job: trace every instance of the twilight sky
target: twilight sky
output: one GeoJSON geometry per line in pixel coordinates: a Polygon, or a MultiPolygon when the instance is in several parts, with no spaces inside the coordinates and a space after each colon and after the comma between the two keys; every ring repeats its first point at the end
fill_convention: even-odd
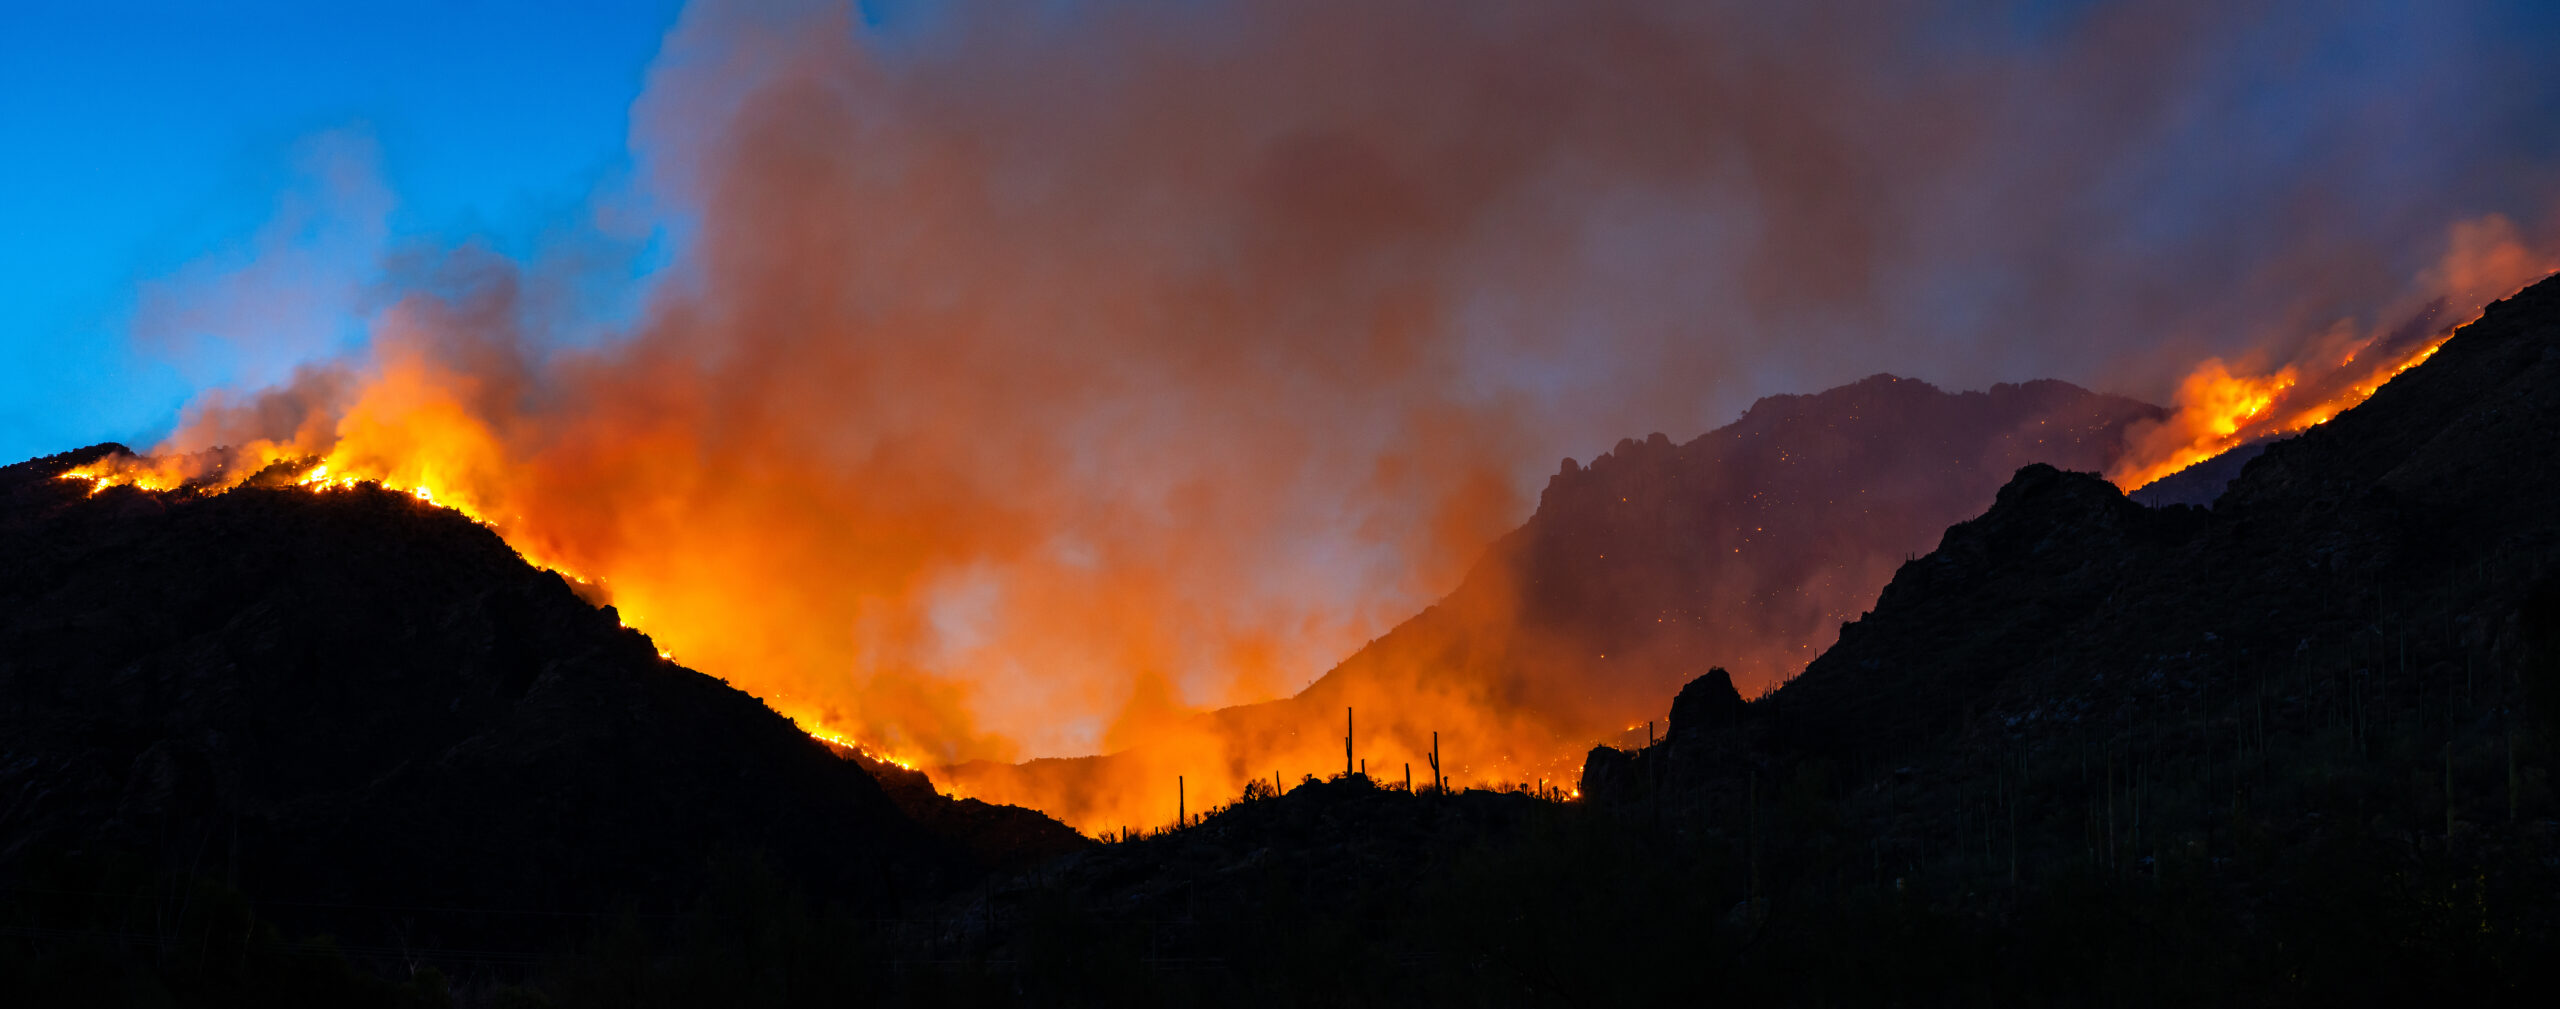
{"type": "MultiPolygon", "coordinates": [[[[0,458],[20,458],[111,438],[147,445],[171,429],[181,404],[208,387],[271,383],[291,361],[357,342],[387,251],[482,244],[513,256],[575,259],[593,327],[612,327],[636,296],[625,281],[665,258],[666,217],[630,195],[629,112],[679,5],[675,0],[520,3],[444,0],[357,4],[264,0],[219,4],[15,3],[0,11],[0,216],[11,240],[0,244],[0,458]],[[228,307],[166,294],[262,259],[296,291],[230,293],[228,307]],[[280,345],[197,335],[193,330],[288,330],[280,345]]],[[[2018,288],[2043,282],[2087,289],[2091,313],[2121,313],[2127,300],[2248,298],[2289,279],[2306,234],[2406,251],[2376,275],[2416,270],[2453,219],[2504,213],[2531,236],[2549,227],[2553,168],[2560,163],[2560,75],[2546,66],[2560,46],[2560,10],[2546,3],[2239,5],[2257,16],[2193,18],[2194,4],[2161,6],[2163,31],[2209,35],[2149,71],[2178,80],[2107,166],[2054,215],[2084,232],[2078,263],[2055,264],[2046,235],[1966,243],[1954,267],[1894,279],[1899,317],[1793,312],[1796,330],[1901,326],[1873,361],[1842,367],[1767,353],[1700,394],[1696,407],[1649,419],[1593,405],[1571,445],[1659,427],[1685,439],[1754,398],[1889,368],[1956,385],[2053,375],[2159,399],[2168,393],[2171,364],[2057,348],[2071,322],[2018,288]],[[1969,365],[1948,364],[1949,343],[1980,352],[1969,365]],[[2343,217],[2326,230],[2301,226],[2303,215],[2343,217]]],[[[2124,80],[2069,94],[2049,107],[1994,85],[2004,128],[2051,139],[2053,159],[1995,151],[1972,191],[1950,193],[1937,232],[1990,226],[2012,189],[2048,193],[2056,173],[2088,170],[2069,149],[2090,143],[2087,121],[2158,101],[2124,80]]],[[[1896,47],[1906,60],[2012,64],[2087,59],[2078,30],[2122,12],[2112,3],[1967,4],[1896,47]]],[[[902,27],[932,37],[935,5],[873,3],[857,19],[878,46],[902,27]]],[[[2276,313],[2232,312],[2225,332],[2161,332],[2160,341],[2216,351],[2255,340],[2276,313]]],[[[1579,393],[1596,364],[1563,358],[1506,381],[1579,393]]],[[[1633,233],[1691,226],[1674,206],[1667,221],[1622,212],[1600,226],[1633,233]]],[[[1738,294],[1708,290],[1681,311],[1712,314],[1738,294]]],[[[1095,18],[1087,4],[1044,5],[1053,23],[1095,18]]],[[[1548,324],[1602,328],[1626,322],[1588,313],[1548,324]]],[[[2327,302],[2297,311],[2351,313],[2370,305],[2327,302]]],[[[1820,47],[1820,31],[1771,43],[1820,47]]]]}
{"type": "Polygon", "coordinates": [[[324,264],[353,280],[373,271],[374,226],[386,237],[444,243],[474,237],[519,250],[628,168],[624,139],[630,105],[677,5],[669,0],[525,3],[419,0],[353,4],[299,0],[243,0],[224,4],[38,1],[0,7],[0,214],[10,240],[0,244],[0,456],[13,460],[113,438],[147,446],[170,428],[181,404],[202,385],[235,379],[236,362],[219,359],[178,363],[129,339],[143,287],[199,264],[242,255],[288,204],[319,196],[305,169],[332,157],[374,161],[379,177],[365,224],[324,223],[277,239],[351,261],[324,264]]]}

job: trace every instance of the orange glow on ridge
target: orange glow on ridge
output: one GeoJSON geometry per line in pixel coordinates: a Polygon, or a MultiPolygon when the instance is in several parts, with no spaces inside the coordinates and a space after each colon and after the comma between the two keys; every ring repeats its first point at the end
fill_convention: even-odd
{"type": "Polygon", "coordinates": [[[2129,492],[2245,444],[2294,434],[2325,422],[2363,402],[2393,378],[2427,360],[2487,306],[2560,268],[2536,259],[2505,220],[2493,217],[2455,225],[2449,249],[2439,264],[2418,278],[2414,291],[2433,298],[2424,309],[2401,312],[2390,321],[2411,320],[2399,330],[2365,329],[2344,321],[2312,338],[2283,365],[2250,367],[2213,356],[2196,365],[2179,384],[2167,419],[2128,434],[2126,454],[2106,477],[2129,492]],[[2446,311],[2465,313],[2449,325],[2436,317],[2446,311]]]}

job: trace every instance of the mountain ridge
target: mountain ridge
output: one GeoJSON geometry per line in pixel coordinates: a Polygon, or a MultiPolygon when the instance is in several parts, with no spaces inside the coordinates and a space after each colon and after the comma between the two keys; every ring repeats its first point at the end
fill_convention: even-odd
{"type": "MultiPolygon", "coordinates": [[[[520,914],[596,911],[628,897],[662,904],[691,898],[722,852],[765,859],[779,872],[840,900],[883,908],[936,895],[1028,853],[1072,850],[1082,839],[1024,811],[928,824],[909,814],[870,776],[741,691],[661,657],[645,636],[577,596],[559,574],[527,565],[490,529],[409,496],[369,486],[324,491],[248,486],[217,494],[91,487],[56,475],[122,448],[105,445],[0,468],[0,796],[0,877],[28,878],[105,859],[218,878],[300,911],[302,924],[363,936],[396,926],[375,908],[492,908],[520,914]],[[990,827],[1012,831],[993,847],[942,831],[990,827]]],[[[487,921],[431,914],[415,929],[487,936],[487,921]]],[[[510,925],[497,933],[530,943],[543,929],[510,925]]]]}
{"type": "MultiPolygon", "coordinates": [[[[1541,490],[1537,512],[1488,547],[1454,590],[1369,642],[1292,696],[1196,714],[1167,732],[1177,743],[1011,765],[983,762],[936,770],[971,793],[1022,803],[1068,797],[1050,811],[1076,823],[1096,816],[1086,799],[1138,787],[1170,791],[1177,775],[1252,780],[1341,771],[1345,707],[1359,712],[1358,756],[1371,757],[1382,780],[1398,778],[1407,763],[1426,779],[1435,733],[1454,768],[1508,753],[1512,780],[1571,780],[1593,738],[1616,738],[1660,713],[1677,686],[1714,664],[1753,694],[1795,671],[1845,621],[1865,609],[1901,558],[1926,548],[1948,524],[1976,512],[2018,465],[2041,458],[2096,469],[2114,462],[2125,427],[2162,417],[2160,408],[2050,380],[1950,393],[1922,381],[1881,374],[1821,392],[1763,397],[1731,423],[1676,445],[1663,435],[1624,439],[1584,464],[1567,459],[1541,490]]],[[[1165,793],[1142,807],[1172,811],[1176,797],[1165,793]]],[[[1108,822],[1148,823],[1133,813],[1108,822]]]]}

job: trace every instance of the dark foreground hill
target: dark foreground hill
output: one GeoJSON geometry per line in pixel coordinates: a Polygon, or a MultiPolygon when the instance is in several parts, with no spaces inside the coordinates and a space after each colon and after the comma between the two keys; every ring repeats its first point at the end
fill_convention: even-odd
{"type": "MultiPolygon", "coordinates": [[[[539,955],[619,912],[662,913],[691,905],[726,864],[786,881],[814,901],[884,916],[970,883],[989,867],[1084,844],[1062,826],[1021,810],[961,809],[928,793],[892,798],[874,779],[744,693],[659,657],[650,642],[462,516],[389,491],[246,487],[217,495],[89,487],[55,475],[118,448],[107,446],[0,469],[0,882],[14,936],[36,940],[104,934],[163,958],[246,926],[207,918],[209,900],[242,898],[291,936],[322,932],[411,968],[430,963],[448,972],[539,955]]],[[[59,948],[10,949],[42,960],[59,948]]]]}
{"type": "Polygon", "coordinates": [[[2547,774],[2560,671],[2560,474],[2547,463],[2560,456],[2560,281],[2546,281],[2490,308],[2431,359],[2332,422],[2263,449],[2210,508],[2140,506],[2097,477],[2039,466],[2020,471],[1985,515],[1949,529],[1936,550],[1902,567],[1868,614],[1795,680],[1716,724],[1675,716],[1667,740],[1642,751],[1594,750],[1584,782],[1595,804],[1662,816],[1699,842],[1747,851],[1771,920],[1855,901],[1861,888],[1921,897],[2028,965],[2081,967],[2162,997],[2267,1003],[2548,996],[2560,943],[2560,828],[2547,774]],[[2041,933],[2066,921],[2082,934],[2065,944],[2041,933]],[[2123,943],[2095,961],[2089,938],[2123,943]]]}
{"type": "MultiPolygon", "coordinates": [[[[1803,750],[1842,750],[1961,725],[1991,745],[2018,746],[2053,736],[2136,724],[2181,709],[2234,736],[2230,745],[2255,750],[2262,716],[2288,726],[2320,713],[2369,751],[2381,733],[2460,733],[2470,717],[2509,716],[2534,664],[2543,604],[2560,572],[2560,474],[2544,463],[2560,456],[2560,282],[2546,282],[2494,306],[2427,364],[2390,383],[2363,405],[2254,457],[2213,508],[2141,508],[2097,478],[2039,466],[2020,471],[1985,515],[1949,529],[1937,550],[1901,568],[1874,608],[1796,680],[1758,704],[1770,741],[1803,750]]],[[[2211,740],[2187,740],[2200,756],[2211,740]]]]}

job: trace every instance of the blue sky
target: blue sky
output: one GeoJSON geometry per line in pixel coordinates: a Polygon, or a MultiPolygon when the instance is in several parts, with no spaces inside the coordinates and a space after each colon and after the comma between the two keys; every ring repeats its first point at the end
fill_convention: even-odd
{"type": "MultiPolygon", "coordinates": [[[[153,291],[257,262],[289,279],[352,290],[377,277],[384,249],[480,242],[523,261],[565,233],[585,241],[630,239],[573,225],[629,173],[628,116],[680,0],[514,3],[491,0],[239,0],[227,4],[24,0],[0,5],[0,304],[0,461],[115,439],[145,447],[169,428],[180,405],[207,386],[258,386],[323,341],[355,339],[356,304],[302,305],[298,318],[232,324],[303,331],[266,356],[191,353],[142,340],[153,291]],[[320,234],[272,234],[316,203],[320,234]],[[330,188],[329,169],[349,166],[363,186],[330,188]],[[261,255],[274,241],[301,256],[261,255]]],[[[2229,76],[2180,113],[2190,123],[2079,195],[2133,210],[2096,216],[2121,226],[2098,235],[2138,262],[2234,275],[2273,255],[2248,227],[2256,212],[2308,187],[2332,194],[2375,233],[2428,235],[2406,258],[2428,260],[2445,223],[2495,209],[2536,227],[2560,152],[2560,82],[2547,55],[2560,41],[2560,4],[2493,2],[2432,9],[2363,2],[2338,5],[2327,46],[2293,54],[2250,49],[2208,62],[2229,76]],[[2380,118],[2383,144],[2360,144],[2354,129],[2380,118]]],[[[2104,3],[2028,1],[2011,6],[2014,32],[1985,32],[1974,18],[1955,18],[1942,45],[1969,51],[2044,47],[2104,3]]],[[[2016,273],[1967,267],[1917,298],[1938,328],[1972,332],[1998,321],[2016,273]]],[[[2047,374],[2089,381],[2029,349],[1985,372],[2010,379],[2047,374]]],[[[1621,428],[1687,424],[1685,416],[1610,417],[1570,436],[1603,444],[1621,428]]],[[[1833,379],[1781,369],[1749,380],[1747,394],[1811,390],[1833,379]]],[[[930,29],[930,8],[871,0],[866,20],[930,29]]],[[[265,300],[258,285],[205,283],[249,304],[265,300]]],[[[1733,404],[1714,399],[1698,425],[1729,419],[1733,404]]],[[[2212,287],[2187,281],[2166,287],[2201,296],[2212,287]]],[[[2053,300],[2078,310],[2093,294],[2053,300]]]]}
{"type": "Polygon", "coordinates": [[[41,1],[0,5],[0,215],[9,237],[0,243],[0,459],[15,460],[112,438],[145,444],[167,429],[178,407],[204,378],[135,348],[126,337],[142,286],[251,245],[285,200],[308,189],[312,161],[341,148],[370,153],[389,201],[381,238],[449,241],[468,234],[515,252],[629,168],[625,139],[630,105],[679,3],[664,0],[527,4],[474,0],[343,3],[306,0],[240,0],[219,4],[41,1]]]}

